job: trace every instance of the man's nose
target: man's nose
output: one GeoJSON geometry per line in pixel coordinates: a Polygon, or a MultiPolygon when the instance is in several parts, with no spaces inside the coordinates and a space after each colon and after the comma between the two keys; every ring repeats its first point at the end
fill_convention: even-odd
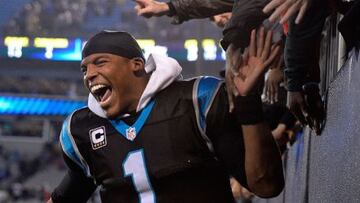
{"type": "Polygon", "coordinates": [[[97,73],[95,65],[91,64],[88,64],[87,71],[86,70],[85,80],[89,81],[89,82],[93,81],[95,77],[96,77],[98,73],[97,73]]]}

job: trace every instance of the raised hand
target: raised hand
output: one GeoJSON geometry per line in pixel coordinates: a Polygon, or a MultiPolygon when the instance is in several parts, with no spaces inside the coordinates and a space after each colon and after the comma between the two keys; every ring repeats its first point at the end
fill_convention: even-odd
{"type": "Polygon", "coordinates": [[[308,112],[308,108],[305,102],[303,92],[299,91],[297,92],[293,92],[289,91],[288,94],[288,98],[287,105],[292,113],[293,113],[295,117],[299,120],[301,124],[305,126],[307,123],[308,125],[307,121],[306,116],[307,118],[309,114],[308,112]]]}
{"type": "Polygon", "coordinates": [[[280,23],[282,24],[286,22],[290,17],[298,12],[295,22],[296,24],[300,23],[309,5],[311,0],[273,0],[265,6],[263,10],[264,13],[269,13],[273,11],[272,15],[270,16],[269,20],[273,22],[280,18],[280,23]],[[279,17],[282,16],[281,18],[279,17]]]}
{"type": "Polygon", "coordinates": [[[278,101],[278,95],[280,83],[283,81],[284,75],[282,69],[281,71],[281,67],[283,63],[283,54],[279,54],[279,57],[273,61],[268,72],[267,71],[267,76],[265,80],[264,89],[265,100],[270,103],[274,103],[278,101]]]}
{"type": "Polygon", "coordinates": [[[169,11],[169,6],[164,2],[160,2],[153,0],[135,0],[136,4],[136,5],[134,8],[137,13],[137,15],[142,16],[148,18],[155,16],[159,17],[160,16],[166,15],[169,11]]]}
{"type": "Polygon", "coordinates": [[[271,45],[272,41],[272,31],[267,31],[266,36],[265,35],[264,27],[260,29],[257,37],[256,35],[256,31],[252,30],[251,34],[250,45],[244,53],[242,57],[240,66],[238,66],[238,74],[233,81],[237,90],[240,95],[244,96],[249,94],[257,85],[263,78],[265,72],[268,67],[276,57],[278,54],[280,49],[279,45],[271,45]]]}
{"type": "Polygon", "coordinates": [[[211,18],[210,16],[210,20],[217,26],[221,28],[225,28],[224,27],[229,20],[231,18],[232,14],[231,12],[228,12],[224,13],[212,16],[211,18]]]}

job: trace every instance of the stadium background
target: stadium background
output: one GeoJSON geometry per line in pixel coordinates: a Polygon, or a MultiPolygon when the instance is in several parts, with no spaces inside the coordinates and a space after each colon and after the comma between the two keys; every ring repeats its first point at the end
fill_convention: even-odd
{"type": "MultiPolygon", "coordinates": [[[[146,55],[153,51],[171,56],[177,59],[182,66],[184,78],[204,74],[217,75],[224,65],[224,55],[218,44],[222,31],[210,23],[208,19],[185,22],[181,25],[172,25],[168,17],[147,19],[135,16],[133,1],[117,0],[1,0],[0,8],[0,203],[15,202],[34,203],[45,201],[54,187],[60,180],[66,169],[61,157],[58,142],[58,135],[63,119],[73,109],[85,104],[87,93],[83,86],[79,64],[81,48],[88,37],[97,32],[104,29],[126,30],[133,34],[139,41],[146,55]]],[[[335,27],[340,16],[332,16],[326,23],[323,33],[320,64],[321,70],[321,90],[327,103],[327,123],[321,136],[315,136],[307,127],[302,133],[297,135],[297,139],[284,156],[286,183],[283,193],[272,199],[253,199],[253,202],[360,202],[360,176],[358,151],[360,143],[359,129],[360,101],[360,62],[359,53],[352,51],[345,62],[344,43],[335,27]]],[[[97,195],[88,202],[99,202],[97,195]]]]}

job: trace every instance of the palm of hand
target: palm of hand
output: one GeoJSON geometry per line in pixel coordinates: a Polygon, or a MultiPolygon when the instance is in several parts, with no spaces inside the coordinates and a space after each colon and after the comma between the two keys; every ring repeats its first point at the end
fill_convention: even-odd
{"type": "Polygon", "coordinates": [[[254,74],[254,72],[263,72],[265,69],[264,61],[265,62],[261,57],[254,56],[250,56],[248,60],[248,65],[249,71],[248,69],[249,74],[254,74]]]}
{"type": "Polygon", "coordinates": [[[241,65],[238,72],[239,72],[238,77],[239,77],[243,80],[246,81],[246,79],[250,77],[250,75],[254,74],[256,72],[261,71],[261,68],[263,64],[263,62],[256,57],[249,57],[246,64],[245,63],[241,65]]]}
{"type": "Polygon", "coordinates": [[[263,74],[264,73],[266,68],[264,59],[262,57],[254,56],[247,56],[247,58],[245,58],[244,63],[240,66],[239,70],[239,74],[234,78],[234,82],[240,95],[244,96],[248,94],[252,89],[256,89],[257,85],[256,84],[259,79],[263,74]]]}
{"type": "Polygon", "coordinates": [[[279,51],[279,46],[271,46],[272,36],[272,32],[268,31],[265,39],[264,29],[260,28],[259,37],[256,37],[256,32],[254,29],[251,34],[250,44],[243,55],[238,54],[240,49],[235,49],[232,44],[228,48],[226,52],[227,56],[226,63],[226,69],[225,76],[226,86],[228,91],[229,109],[230,113],[234,107],[234,97],[239,95],[245,96],[253,89],[257,89],[257,84],[259,80],[265,71],[266,67],[272,62],[279,51]]]}

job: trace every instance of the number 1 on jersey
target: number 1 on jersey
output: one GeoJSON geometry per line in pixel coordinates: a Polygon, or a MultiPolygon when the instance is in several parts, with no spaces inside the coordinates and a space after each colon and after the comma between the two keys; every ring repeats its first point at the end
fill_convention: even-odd
{"type": "Polygon", "coordinates": [[[155,199],[155,195],[152,189],[147,172],[145,162],[144,160],[143,149],[138,150],[129,152],[123,163],[123,168],[125,177],[126,176],[131,176],[132,178],[133,183],[138,193],[139,197],[139,202],[142,203],[152,203],[156,202],[155,199]]]}

